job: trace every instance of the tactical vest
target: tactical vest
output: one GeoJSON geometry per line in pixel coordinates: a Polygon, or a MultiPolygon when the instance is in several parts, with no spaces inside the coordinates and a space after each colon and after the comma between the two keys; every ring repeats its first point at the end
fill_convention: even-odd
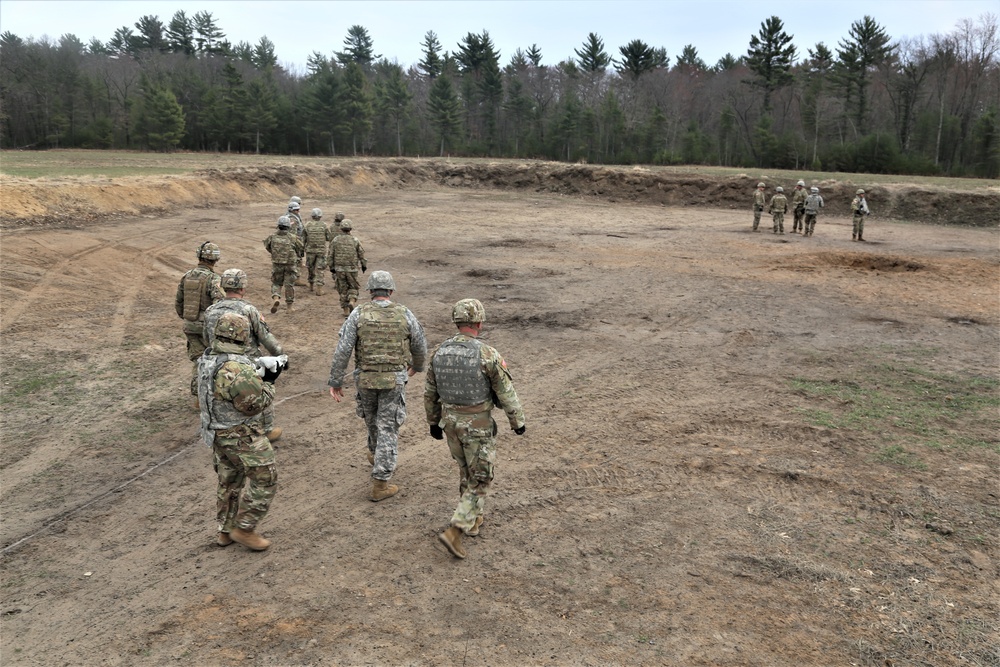
{"type": "Polygon", "coordinates": [[[327,228],[324,222],[318,221],[312,221],[305,226],[306,236],[306,244],[305,251],[312,253],[325,253],[327,246],[327,228]]]}
{"type": "Polygon", "coordinates": [[[443,403],[464,406],[479,405],[491,397],[491,386],[481,367],[481,343],[474,339],[459,341],[451,339],[441,345],[433,359],[433,368],[439,396],[443,403]]]}
{"type": "Polygon", "coordinates": [[[780,194],[775,196],[772,200],[771,205],[773,212],[783,212],[784,209],[787,208],[787,200],[785,196],[780,194]]]}
{"type": "Polygon", "coordinates": [[[203,267],[197,267],[186,273],[183,279],[183,318],[191,323],[200,320],[205,309],[212,304],[207,287],[213,272],[203,267]]]}
{"type": "Polygon", "coordinates": [[[804,207],[807,214],[814,215],[818,213],[818,210],[823,201],[820,195],[814,195],[810,194],[805,201],[804,207]]]}
{"type": "Polygon", "coordinates": [[[333,238],[332,244],[333,269],[337,271],[356,272],[358,268],[357,261],[356,239],[351,234],[339,234],[333,238]]]}
{"type": "Polygon", "coordinates": [[[408,358],[407,340],[408,336],[408,326],[405,307],[398,304],[392,304],[383,307],[371,302],[361,305],[359,315],[356,360],[357,367],[363,371],[388,372],[398,372],[406,369],[408,358]]]}
{"type": "Polygon", "coordinates": [[[252,358],[259,356],[260,341],[255,328],[255,320],[259,319],[254,317],[252,311],[256,310],[249,302],[235,298],[226,298],[214,304],[205,314],[205,333],[204,337],[207,348],[210,348],[215,340],[215,326],[220,318],[227,313],[234,313],[247,318],[250,324],[247,356],[252,358]]]}
{"type": "Polygon", "coordinates": [[[296,264],[298,261],[298,256],[295,250],[294,244],[291,236],[287,234],[279,234],[272,235],[270,243],[272,262],[278,264],[296,264]]]}
{"type": "Polygon", "coordinates": [[[237,410],[231,401],[221,399],[216,392],[216,376],[223,365],[230,360],[253,367],[253,363],[246,355],[224,354],[206,354],[199,359],[198,386],[199,401],[202,407],[201,414],[201,427],[203,440],[210,447],[214,445],[216,432],[246,424],[255,432],[263,432],[262,414],[249,416],[237,410]]]}

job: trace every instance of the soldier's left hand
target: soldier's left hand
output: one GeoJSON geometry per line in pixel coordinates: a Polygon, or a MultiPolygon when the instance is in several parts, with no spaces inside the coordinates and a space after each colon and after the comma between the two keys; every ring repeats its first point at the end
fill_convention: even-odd
{"type": "Polygon", "coordinates": [[[515,429],[513,429],[515,434],[519,436],[524,434],[526,429],[526,428],[525,424],[515,429]]]}

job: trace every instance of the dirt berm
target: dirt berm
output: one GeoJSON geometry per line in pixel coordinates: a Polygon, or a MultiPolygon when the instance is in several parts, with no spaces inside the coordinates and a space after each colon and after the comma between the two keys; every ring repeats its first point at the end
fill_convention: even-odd
{"type": "MultiPolygon", "coordinates": [[[[330,166],[303,165],[251,168],[209,169],[182,176],[119,178],[4,179],[0,222],[3,227],[70,225],[112,217],[165,212],[181,207],[211,207],[281,199],[295,193],[308,198],[330,196],[346,190],[438,186],[516,190],[594,197],[610,202],[621,201],[668,206],[697,206],[747,210],[757,177],[744,174],[728,177],[696,173],[682,174],[641,167],[610,167],[526,161],[453,161],[433,159],[344,159],[331,160],[330,166]]],[[[822,181],[814,184],[819,186],[826,202],[825,215],[849,215],[848,206],[859,183],[868,190],[873,214],[879,218],[975,226],[997,226],[1000,222],[1000,190],[985,193],[926,188],[906,185],[868,186],[860,174],[854,182],[822,181]]],[[[789,192],[795,185],[765,178],[769,189],[782,184],[789,192]]]]}

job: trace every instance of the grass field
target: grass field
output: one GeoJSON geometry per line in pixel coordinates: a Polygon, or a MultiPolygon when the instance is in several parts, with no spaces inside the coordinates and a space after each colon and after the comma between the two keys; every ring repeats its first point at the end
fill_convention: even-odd
{"type": "MultiPolygon", "coordinates": [[[[29,179],[102,176],[112,178],[142,176],[183,174],[210,168],[222,169],[244,167],[302,165],[315,165],[364,159],[347,156],[325,157],[180,152],[168,154],[124,151],[76,150],[51,150],[47,151],[0,151],[0,175],[29,179]]],[[[727,177],[745,175],[770,181],[785,181],[801,179],[811,182],[829,181],[865,185],[885,185],[902,184],[970,191],[1000,189],[1000,180],[893,175],[853,174],[847,173],[693,166],[643,166],[638,168],[677,174],[694,173],[703,175],[727,177]]],[[[445,158],[452,163],[482,162],[482,158],[445,158]]]]}

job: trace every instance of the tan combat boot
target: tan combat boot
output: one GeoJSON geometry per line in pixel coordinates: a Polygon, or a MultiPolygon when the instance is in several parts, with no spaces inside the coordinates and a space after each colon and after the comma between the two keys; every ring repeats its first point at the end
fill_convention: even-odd
{"type": "Polygon", "coordinates": [[[439,540],[443,543],[450,553],[457,558],[462,559],[466,558],[466,552],[462,546],[461,541],[462,533],[460,529],[454,526],[452,526],[438,536],[439,540]]]}
{"type": "Polygon", "coordinates": [[[273,443],[277,441],[281,438],[283,431],[281,427],[274,427],[265,434],[265,435],[268,440],[273,443]]]}
{"type": "Polygon", "coordinates": [[[315,290],[314,289],[314,283],[310,282],[309,285],[309,290],[312,294],[315,290]]]}
{"type": "Polygon", "coordinates": [[[288,302],[286,306],[287,313],[288,312],[292,312],[294,311],[293,302],[288,302]]]}
{"type": "Polygon", "coordinates": [[[365,449],[366,454],[369,464],[374,465],[374,455],[366,446],[365,449]]]}
{"type": "Polygon", "coordinates": [[[473,526],[465,532],[465,536],[466,535],[474,537],[479,535],[480,529],[483,522],[483,518],[481,515],[477,517],[473,526]]]}
{"type": "Polygon", "coordinates": [[[229,545],[233,543],[233,539],[231,538],[229,533],[223,532],[220,531],[217,535],[216,544],[219,546],[224,547],[229,545]]]}
{"type": "Polygon", "coordinates": [[[357,307],[357,300],[355,297],[351,297],[349,300],[350,309],[352,310],[357,307]]]}
{"type": "Polygon", "coordinates": [[[276,313],[280,306],[281,301],[280,296],[276,295],[272,295],[272,304],[270,310],[271,314],[276,313]]]}
{"type": "Polygon", "coordinates": [[[324,293],[323,285],[316,285],[315,288],[315,294],[318,296],[322,296],[324,293]]]}
{"type": "Polygon", "coordinates": [[[270,546],[271,542],[253,530],[245,530],[238,528],[233,528],[229,535],[232,540],[241,544],[254,551],[261,551],[265,550],[270,546]]]}
{"type": "Polygon", "coordinates": [[[390,497],[396,494],[399,490],[398,486],[382,480],[374,479],[373,482],[373,486],[370,497],[371,501],[376,502],[390,497]]]}
{"type": "Polygon", "coordinates": [[[349,306],[344,306],[343,309],[343,313],[345,317],[347,317],[351,314],[352,310],[349,306]]]}

